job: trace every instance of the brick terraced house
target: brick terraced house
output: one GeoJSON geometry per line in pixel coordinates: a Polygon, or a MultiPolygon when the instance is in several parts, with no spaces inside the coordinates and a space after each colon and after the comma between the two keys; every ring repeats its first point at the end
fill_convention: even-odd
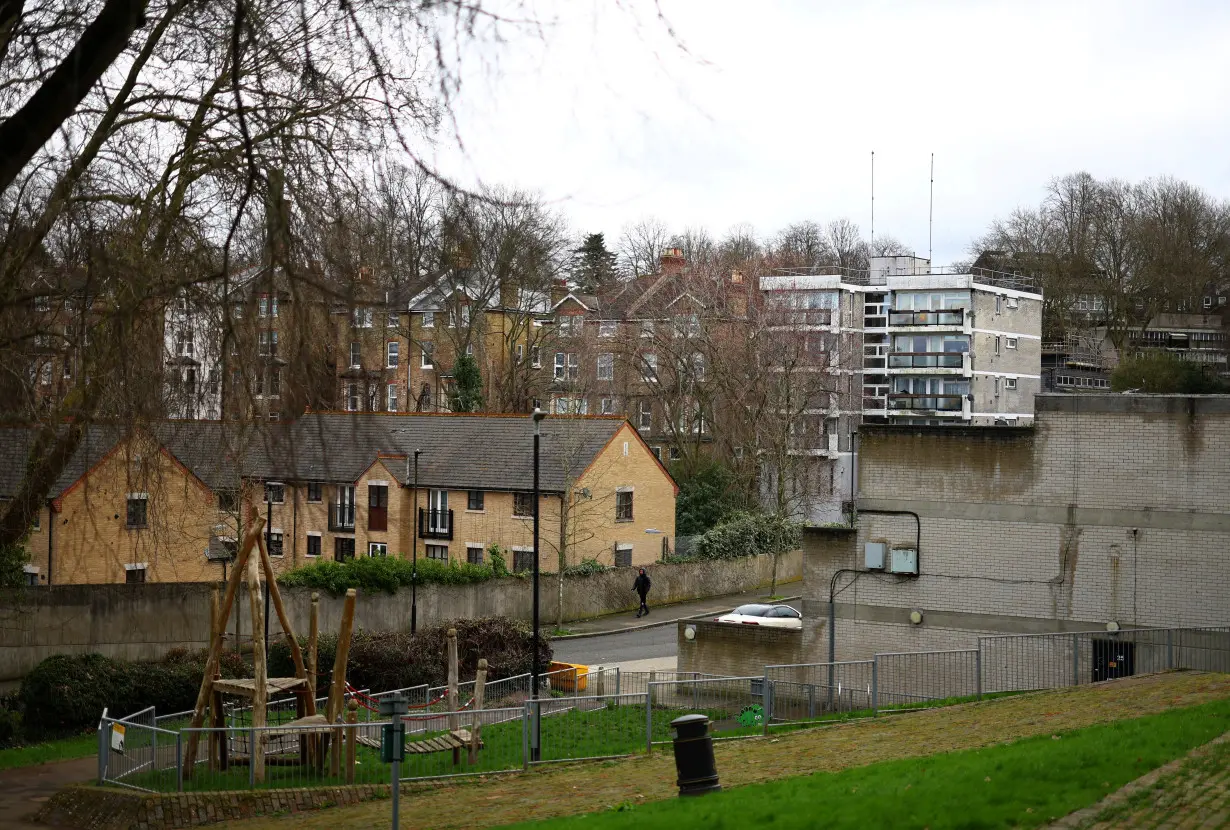
{"type": "MultiPolygon", "coordinates": [[[[112,426],[93,426],[58,481],[29,536],[27,578],[31,585],[89,583],[214,581],[223,578],[243,529],[242,505],[249,503],[270,519],[270,552],[278,571],[325,559],[383,556],[477,563],[488,562],[495,544],[512,571],[532,568],[532,431],[530,418],[510,416],[359,413],[311,413],[290,424],[249,425],[172,421],[127,433],[112,426]]],[[[633,566],[655,561],[673,544],[676,485],[631,424],[617,417],[548,417],[542,424],[540,467],[540,567],[546,571],[592,559],[606,565],[633,566]]],[[[0,438],[0,495],[12,495],[20,481],[32,435],[27,429],[9,428],[0,438]]]]}

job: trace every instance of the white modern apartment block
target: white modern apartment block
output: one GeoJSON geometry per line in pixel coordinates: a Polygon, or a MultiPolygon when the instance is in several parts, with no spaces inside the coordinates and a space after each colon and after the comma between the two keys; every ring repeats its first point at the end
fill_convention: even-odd
{"type": "Polygon", "coordinates": [[[783,270],[760,278],[759,286],[767,304],[809,311],[806,321],[808,330],[822,329],[831,342],[825,361],[841,393],[833,396],[834,405],[826,414],[837,431],[837,451],[823,454],[834,467],[827,477],[838,486],[804,517],[814,521],[833,521],[841,516],[843,503],[850,501],[851,461],[857,448],[853,435],[862,422],[922,425],[1021,426],[1033,423],[1035,395],[1041,391],[1041,293],[1028,278],[977,268],[932,268],[928,260],[912,256],[872,257],[869,272],[828,268],[783,270]]]}

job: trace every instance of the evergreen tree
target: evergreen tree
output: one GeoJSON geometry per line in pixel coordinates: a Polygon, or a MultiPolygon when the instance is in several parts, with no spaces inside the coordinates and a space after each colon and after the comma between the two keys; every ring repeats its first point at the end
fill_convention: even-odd
{"type": "Polygon", "coordinates": [[[594,233],[586,236],[581,245],[573,251],[571,272],[572,278],[579,290],[585,293],[595,293],[599,288],[612,284],[618,277],[616,254],[608,250],[602,233],[594,233]]]}
{"type": "Polygon", "coordinates": [[[455,385],[450,395],[450,407],[453,412],[478,412],[482,407],[483,403],[481,374],[477,363],[473,357],[469,355],[463,354],[458,357],[454,366],[454,373],[455,385]]]}

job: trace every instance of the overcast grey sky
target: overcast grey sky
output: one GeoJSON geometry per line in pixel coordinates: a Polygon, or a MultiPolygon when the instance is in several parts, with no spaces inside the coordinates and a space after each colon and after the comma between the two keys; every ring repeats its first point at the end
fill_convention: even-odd
{"type": "Polygon", "coordinates": [[[629,1],[636,13],[561,1],[545,14],[552,22],[540,40],[513,39],[490,64],[469,63],[456,117],[465,152],[441,151],[440,166],[466,181],[501,182],[537,190],[557,204],[577,232],[605,232],[612,246],[626,222],[655,215],[674,229],[703,225],[719,238],[732,224],[749,223],[764,237],[793,220],[849,217],[867,233],[870,222],[870,152],[875,150],[875,232],[894,235],[925,257],[928,243],[928,164],[935,152],[934,259],[938,265],[960,258],[993,217],[1039,201],[1049,178],[1082,169],[1101,177],[1142,178],[1168,174],[1191,181],[1221,199],[1230,194],[1230,1],[908,0],[873,2],[749,2],[745,0],[660,0],[686,52],[674,45],[648,2],[629,1]]]}

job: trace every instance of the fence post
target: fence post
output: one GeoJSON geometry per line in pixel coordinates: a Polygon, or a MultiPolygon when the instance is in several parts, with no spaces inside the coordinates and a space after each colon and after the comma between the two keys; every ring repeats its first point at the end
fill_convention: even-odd
{"type": "Polygon", "coordinates": [[[529,724],[531,716],[530,709],[530,701],[527,699],[523,713],[523,734],[522,738],[523,762],[523,771],[528,770],[529,766],[529,724]]]}
{"type": "Polygon", "coordinates": [[[176,736],[175,764],[177,777],[176,788],[176,792],[183,792],[183,756],[182,737],[183,733],[179,732],[176,736]]]}
{"type": "MultiPolygon", "coordinates": [[[[249,789],[255,789],[255,771],[256,765],[254,756],[256,751],[256,729],[250,726],[248,730],[249,789]]],[[[340,742],[336,740],[334,742],[335,746],[331,747],[332,752],[336,754],[341,751],[340,742]]]]}
{"type": "Polygon", "coordinates": [[[1079,685],[1079,634],[1072,634],[1072,685],[1075,686],[1079,685]]]}
{"type": "Polygon", "coordinates": [[[765,678],[763,682],[763,695],[765,704],[764,709],[764,716],[763,735],[769,736],[769,725],[772,717],[773,701],[773,688],[766,672],[765,678]]]}
{"type": "Polygon", "coordinates": [[[158,734],[156,730],[156,718],[153,718],[155,728],[151,729],[151,759],[150,766],[151,772],[156,774],[158,769],[157,744],[158,734]]]}
{"type": "Polygon", "coordinates": [[[815,719],[815,684],[808,684],[808,715],[809,719],[815,719]]]}
{"type": "Polygon", "coordinates": [[[878,655],[874,655],[872,663],[872,702],[873,715],[878,715],[878,655]]]}
{"type": "Polygon", "coordinates": [[[978,690],[978,700],[982,700],[983,696],[983,640],[979,639],[977,652],[974,652],[974,674],[978,677],[977,685],[973,686],[978,690]]]}
{"type": "Polygon", "coordinates": [[[656,681],[656,670],[651,670],[648,675],[647,689],[648,699],[651,707],[653,703],[653,688],[656,681]]]}
{"type": "Polygon", "coordinates": [[[646,701],[646,749],[647,755],[652,754],[652,704],[653,684],[651,683],[647,686],[646,701]]]}
{"type": "Polygon", "coordinates": [[[107,754],[110,743],[110,723],[103,719],[100,723],[98,731],[98,781],[101,785],[105,780],[107,765],[107,754]]]}
{"type": "Polygon", "coordinates": [[[617,698],[621,693],[620,667],[615,667],[615,694],[617,698]]]}
{"type": "Polygon", "coordinates": [[[1167,669],[1172,671],[1175,667],[1174,663],[1173,644],[1173,629],[1167,629],[1167,669]]]}

